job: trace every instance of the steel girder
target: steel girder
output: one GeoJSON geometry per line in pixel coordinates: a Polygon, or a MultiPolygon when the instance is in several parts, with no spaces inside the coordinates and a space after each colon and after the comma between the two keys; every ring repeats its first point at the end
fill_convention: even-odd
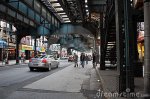
{"type": "MultiPolygon", "coordinates": [[[[16,23],[20,23],[19,26],[20,28],[20,24],[27,24],[23,26],[31,26],[35,28],[37,28],[37,30],[39,30],[39,26],[44,28],[45,29],[50,30],[52,32],[53,32],[60,27],[60,22],[41,2],[40,4],[40,0],[35,2],[34,0],[29,1],[27,0],[3,0],[0,5],[2,9],[3,15],[8,15],[12,18],[12,22],[10,23],[13,23],[15,19],[18,22],[16,23]],[[37,10],[35,5],[36,4],[33,4],[38,2],[40,5],[40,6],[37,10]],[[42,10],[44,9],[45,11],[42,10]]],[[[11,21],[5,18],[4,20],[9,21],[11,21]]],[[[40,35],[44,33],[39,33],[39,35],[40,35]]],[[[45,34],[43,35],[47,35],[47,33],[45,34]]],[[[49,34],[51,32],[48,33],[49,34]]]]}
{"type": "Polygon", "coordinates": [[[55,32],[60,38],[58,41],[59,41],[59,43],[67,47],[71,47],[73,48],[74,46],[74,49],[81,49],[83,48],[81,47],[85,47],[82,49],[85,49],[87,48],[88,49],[92,47],[93,47],[93,41],[94,37],[92,33],[86,29],[79,25],[67,24],[63,24],[60,29],[55,32]]]}

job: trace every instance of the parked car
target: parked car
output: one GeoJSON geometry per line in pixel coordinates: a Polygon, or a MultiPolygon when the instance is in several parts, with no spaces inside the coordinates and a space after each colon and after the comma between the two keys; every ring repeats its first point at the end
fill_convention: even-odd
{"type": "Polygon", "coordinates": [[[68,58],[68,62],[73,62],[74,60],[74,58],[71,54],[68,58]]]}
{"type": "Polygon", "coordinates": [[[55,58],[51,55],[43,55],[41,56],[35,56],[35,57],[30,59],[28,64],[30,71],[33,71],[35,69],[44,69],[50,71],[52,67],[53,68],[58,68],[59,62],[59,60],[55,58]]]}

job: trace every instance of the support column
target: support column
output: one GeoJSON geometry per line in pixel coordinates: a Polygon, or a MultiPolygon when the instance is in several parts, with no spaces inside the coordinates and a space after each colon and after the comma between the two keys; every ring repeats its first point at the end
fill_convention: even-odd
{"type": "Polygon", "coordinates": [[[150,7],[150,0],[144,0],[144,33],[145,31],[144,38],[144,45],[145,49],[144,58],[144,92],[146,95],[145,99],[150,99],[150,13],[149,15],[150,7]]]}
{"type": "Polygon", "coordinates": [[[20,42],[19,37],[17,34],[19,34],[19,31],[17,31],[16,34],[16,64],[19,64],[19,46],[20,42]]]}
{"type": "Polygon", "coordinates": [[[116,17],[115,15],[116,19],[115,17],[116,21],[116,46],[117,62],[117,69],[118,75],[117,79],[119,83],[118,82],[118,87],[117,89],[119,93],[123,92],[126,88],[125,77],[125,69],[123,65],[124,65],[124,48],[123,37],[124,33],[123,35],[123,29],[122,24],[123,24],[122,20],[123,16],[122,12],[123,8],[122,9],[123,1],[121,0],[115,0],[115,13],[116,17]]]}
{"type": "Polygon", "coordinates": [[[104,34],[103,21],[103,15],[104,14],[100,13],[100,55],[101,53],[100,58],[100,70],[105,70],[105,65],[104,52],[104,42],[105,38],[104,40],[104,34]]]}
{"type": "Polygon", "coordinates": [[[134,61],[133,52],[133,41],[132,43],[133,39],[133,34],[132,36],[133,30],[132,32],[133,27],[132,24],[133,26],[131,12],[132,11],[131,6],[131,1],[129,0],[125,0],[123,1],[124,7],[124,26],[125,30],[124,28],[125,36],[125,59],[126,75],[126,89],[130,89],[130,91],[126,93],[133,92],[134,90],[134,77],[133,72],[134,74],[133,69],[133,59],[134,61]]]}
{"type": "Polygon", "coordinates": [[[36,47],[36,42],[37,44],[36,40],[36,36],[34,39],[34,56],[38,55],[37,54],[36,47]]]}

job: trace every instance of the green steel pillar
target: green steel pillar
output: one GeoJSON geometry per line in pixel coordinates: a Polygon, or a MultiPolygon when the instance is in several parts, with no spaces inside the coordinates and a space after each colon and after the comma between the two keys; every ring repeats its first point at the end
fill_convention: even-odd
{"type": "Polygon", "coordinates": [[[100,13],[100,70],[105,70],[105,65],[104,52],[104,42],[105,38],[103,24],[103,13],[100,13]]]}
{"type": "Polygon", "coordinates": [[[16,32],[16,64],[19,64],[19,48],[20,40],[18,35],[20,32],[18,29],[16,32]]]}
{"type": "Polygon", "coordinates": [[[117,80],[118,80],[117,91],[120,93],[124,91],[126,89],[125,76],[124,60],[124,46],[123,37],[124,39],[123,26],[122,28],[123,22],[122,23],[123,17],[123,12],[122,14],[123,8],[123,1],[121,0],[115,0],[115,11],[116,27],[116,52],[117,56],[116,54],[117,58],[117,71],[118,75],[117,80]]]}
{"type": "Polygon", "coordinates": [[[125,69],[126,73],[126,82],[125,80],[126,84],[126,89],[129,89],[127,93],[129,92],[133,92],[134,90],[134,77],[133,72],[134,74],[133,69],[133,59],[134,61],[133,52],[133,48],[132,35],[130,35],[134,32],[132,31],[133,27],[132,19],[131,10],[132,12],[131,5],[131,1],[129,0],[123,0],[124,8],[124,24],[125,40],[125,63],[126,71],[125,69]]]}
{"type": "Polygon", "coordinates": [[[37,54],[36,45],[37,44],[36,40],[37,40],[35,36],[34,41],[34,56],[38,55],[37,54]]]}

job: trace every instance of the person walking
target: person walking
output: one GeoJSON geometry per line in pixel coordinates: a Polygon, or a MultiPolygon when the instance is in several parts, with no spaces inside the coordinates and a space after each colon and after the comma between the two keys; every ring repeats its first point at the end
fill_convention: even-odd
{"type": "Polygon", "coordinates": [[[75,66],[73,67],[78,67],[78,56],[75,52],[74,55],[74,60],[75,66]]]}
{"type": "Polygon", "coordinates": [[[23,52],[21,55],[21,63],[24,63],[25,61],[25,56],[23,52]]]}
{"type": "Polygon", "coordinates": [[[7,53],[4,52],[3,58],[6,66],[7,63],[8,65],[7,60],[8,60],[7,53]]]}
{"type": "Polygon", "coordinates": [[[87,54],[86,54],[85,58],[86,64],[88,64],[89,58],[87,54]]]}
{"type": "Polygon", "coordinates": [[[96,52],[94,52],[92,56],[93,56],[93,68],[95,68],[97,64],[96,59],[96,52]]]}
{"type": "Polygon", "coordinates": [[[82,67],[84,68],[85,60],[85,54],[83,53],[81,53],[80,59],[82,67]]]}

